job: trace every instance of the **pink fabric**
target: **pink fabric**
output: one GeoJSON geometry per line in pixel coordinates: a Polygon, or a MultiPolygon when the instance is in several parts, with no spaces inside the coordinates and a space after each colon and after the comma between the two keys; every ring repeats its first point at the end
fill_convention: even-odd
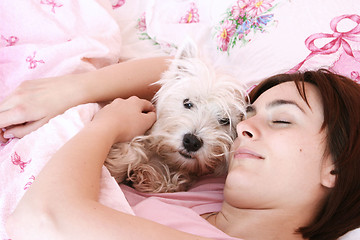
{"type": "MultiPolygon", "coordinates": [[[[338,52],[342,47],[343,51],[339,58],[346,58],[347,56],[349,62],[340,67],[339,61],[336,62],[336,66],[333,65],[332,69],[335,71],[355,80],[355,81],[359,81],[354,77],[354,73],[355,74],[359,75],[359,59],[353,50],[349,42],[360,42],[360,16],[356,14],[346,14],[333,18],[330,23],[330,27],[333,33],[316,33],[309,36],[305,41],[305,45],[311,52],[305,59],[289,71],[290,72],[298,71],[304,64],[306,62],[312,58],[317,55],[330,55],[338,52]],[[338,24],[345,20],[351,21],[356,25],[347,31],[338,31],[338,24]],[[321,47],[317,47],[314,42],[321,39],[325,39],[329,41],[321,47]],[[358,62],[356,65],[352,64],[352,59],[358,62]],[[351,65],[351,74],[346,70],[349,69],[349,65],[351,65]]],[[[344,62],[343,60],[340,62],[344,62]]]]}
{"type": "MultiPolygon", "coordinates": [[[[110,2],[106,0],[36,0],[29,1],[14,0],[10,1],[0,1],[1,22],[0,27],[0,101],[13,91],[22,81],[93,70],[102,66],[117,62],[119,58],[121,46],[121,38],[119,26],[112,15],[112,7],[110,2]]],[[[36,179],[36,177],[53,153],[82,128],[86,122],[90,121],[94,114],[98,109],[97,104],[88,104],[71,109],[64,114],[53,119],[43,127],[21,139],[14,139],[7,143],[0,146],[0,239],[7,239],[4,226],[7,217],[13,210],[25,192],[36,179]]],[[[100,198],[101,202],[113,208],[127,212],[133,213],[117,184],[105,169],[102,180],[102,192],[100,198]]]]}
{"type": "Polygon", "coordinates": [[[146,218],[179,230],[198,235],[215,239],[238,239],[229,236],[210,224],[199,215],[206,213],[216,212],[221,210],[221,208],[223,197],[224,178],[203,178],[187,192],[147,194],[138,192],[127,186],[122,185],[121,187],[127,199],[135,213],[135,215],[146,218]]]}
{"type": "Polygon", "coordinates": [[[0,101],[23,81],[42,77],[46,77],[93,70],[97,67],[117,62],[119,57],[121,42],[121,37],[118,25],[111,15],[112,9],[110,2],[106,0],[49,0],[29,1],[13,0],[11,1],[0,1],[1,22],[0,27],[0,101]],[[83,59],[92,59],[92,65],[83,59]]]}
{"type": "MultiPolygon", "coordinates": [[[[301,70],[322,67],[328,67],[351,78],[360,83],[360,42],[358,0],[350,0],[345,4],[336,0],[327,0],[325,12],[323,0],[304,0],[300,1],[274,0],[261,1],[267,7],[272,6],[264,16],[273,16],[273,23],[269,22],[263,31],[249,31],[240,42],[241,32],[234,33],[238,44],[228,52],[219,51],[216,36],[223,30],[221,22],[230,10],[241,2],[236,0],[212,1],[198,0],[190,1],[165,1],[151,0],[147,1],[103,0],[13,0],[0,2],[0,102],[24,80],[28,80],[93,70],[102,66],[117,62],[119,58],[129,58],[153,56],[157,54],[173,53],[184,37],[192,37],[199,46],[199,50],[217,67],[232,73],[249,86],[257,84],[261,79],[280,72],[285,72],[294,67],[301,70]]],[[[37,175],[53,153],[75,134],[89,121],[98,108],[96,104],[88,104],[71,109],[38,130],[20,140],[15,139],[5,145],[0,146],[0,239],[7,239],[4,227],[4,222],[25,192],[36,179],[37,175]]],[[[219,210],[222,196],[219,183],[200,185],[187,193],[151,195],[138,194],[127,187],[122,187],[134,210],[132,210],[121,191],[105,169],[102,180],[101,202],[113,208],[146,217],[183,230],[207,236],[215,236],[220,239],[227,239],[225,235],[200,218],[198,214],[219,210]],[[184,215],[192,219],[190,225],[184,215]]],[[[359,229],[343,237],[342,240],[359,239],[360,233],[359,229]]]]}
{"type": "MultiPolygon", "coordinates": [[[[62,115],[56,117],[44,126],[21,139],[14,139],[0,147],[0,154],[1,158],[0,165],[0,239],[8,239],[4,227],[5,222],[7,218],[15,208],[17,204],[26,191],[36,179],[39,173],[54,153],[67,141],[79,131],[81,130],[84,125],[91,120],[94,114],[99,108],[97,104],[86,104],[70,109],[62,115]]],[[[110,175],[107,169],[103,167],[101,183],[100,202],[105,205],[114,209],[132,214],[132,210],[115,180],[110,175]]]]}

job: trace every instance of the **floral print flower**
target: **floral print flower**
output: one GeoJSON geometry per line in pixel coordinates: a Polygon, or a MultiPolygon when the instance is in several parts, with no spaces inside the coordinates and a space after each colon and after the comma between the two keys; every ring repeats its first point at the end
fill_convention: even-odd
{"type": "Polygon", "coordinates": [[[198,9],[194,2],[192,2],[190,6],[190,10],[188,10],[186,14],[180,19],[179,23],[198,23],[199,21],[199,16],[198,9]]]}
{"type": "Polygon", "coordinates": [[[256,16],[259,15],[267,10],[272,7],[271,3],[275,0],[253,0],[251,6],[249,10],[249,14],[252,16],[256,16]]]}
{"type": "Polygon", "coordinates": [[[153,45],[159,46],[164,52],[174,56],[177,48],[176,45],[168,43],[162,41],[158,41],[156,38],[156,36],[152,37],[147,33],[146,16],[146,12],[145,12],[141,14],[137,21],[137,29],[139,30],[138,34],[138,38],[141,40],[147,40],[151,41],[153,45]]]}
{"type": "Polygon", "coordinates": [[[111,6],[113,7],[111,8],[116,9],[121,7],[127,2],[125,0],[117,0],[117,2],[111,6]]]}
{"type": "Polygon", "coordinates": [[[138,20],[138,28],[141,32],[145,32],[146,30],[146,20],[145,11],[140,17],[138,20]]]}
{"type": "Polygon", "coordinates": [[[218,35],[217,38],[218,45],[221,50],[223,51],[227,51],[230,40],[230,39],[234,34],[236,30],[235,25],[231,22],[233,21],[225,20],[221,26],[221,30],[218,35]]]}
{"type": "Polygon", "coordinates": [[[236,4],[232,7],[231,11],[231,15],[232,15],[234,19],[236,19],[244,17],[245,14],[251,4],[251,2],[254,0],[238,0],[236,4]]]}
{"type": "Polygon", "coordinates": [[[239,41],[243,44],[245,44],[251,41],[251,37],[257,32],[264,32],[266,27],[272,22],[274,22],[274,14],[270,13],[274,8],[275,6],[271,5],[274,0],[238,0],[232,7],[228,9],[225,15],[226,17],[220,21],[219,26],[215,27],[217,40],[217,46],[220,51],[226,51],[229,53],[230,49],[234,47],[239,41]]]}
{"type": "Polygon", "coordinates": [[[351,74],[351,79],[352,79],[356,82],[360,84],[360,75],[358,71],[352,71],[351,74]]]}

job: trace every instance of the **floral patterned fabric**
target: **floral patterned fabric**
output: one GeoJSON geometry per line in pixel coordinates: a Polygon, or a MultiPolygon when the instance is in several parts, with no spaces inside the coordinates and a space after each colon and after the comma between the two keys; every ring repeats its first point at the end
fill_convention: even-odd
{"type": "Polygon", "coordinates": [[[220,21],[220,27],[216,27],[218,34],[215,36],[217,37],[218,49],[222,51],[228,51],[240,42],[240,43],[244,45],[252,40],[251,35],[257,32],[261,33],[265,31],[267,27],[270,23],[274,23],[274,14],[271,13],[271,11],[275,6],[273,4],[274,0],[253,1],[251,0],[238,0],[226,13],[226,17],[220,21]]]}
{"type": "Polygon", "coordinates": [[[198,44],[201,54],[221,69],[236,76],[251,88],[261,80],[273,74],[324,67],[345,75],[358,82],[359,78],[358,53],[360,47],[359,34],[359,17],[360,7],[354,0],[348,1],[346,5],[342,4],[335,0],[328,1],[326,6],[319,0],[312,1],[266,0],[225,0],[220,3],[216,1],[168,1],[164,3],[160,1],[153,0],[141,10],[141,14],[137,18],[136,26],[138,39],[152,45],[165,54],[174,54],[177,48],[187,36],[191,38],[198,44]],[[341,63],[345,59],[351,66],[341,63]],[[328,9],[325,15],[323,9],[328,9]]]}
{"type": "MultiPolygon", "coordinates": [[[[1,21],[5,24],[0,24],[0,100],[4,98],[23,81],[28,80],[93,70],[122,60],[159,55],[174,55],[177,49],[186,38],[191,38],[198,46],[200,56],[220,70],[234,75],[250,89],[264,78],[274,74],[323,67],[342,74],[360,83],[360,5],[358,0],[280,0],[166,0],[31,0],[27,1],[13,0],[0,2],[1,21]]],[[[36,179],[41,169],[54,152],[89,121],[97,109],[93,104],[72,109],[64,115],[59,116],[38,130],[21,139],[13,139],[0,147],[0,239],[7,239],[4,227],[4,222],[24,193],[36,179]]],[[[102,202],[116,209],[133,213],[121,191],[105,170],[103,177],[102,202]],[[110,197],[123,200],[120,205],[110,197]]],[[[342,240],[360,240],[360,230],[355,230],[344,236],[342,240]]]]}

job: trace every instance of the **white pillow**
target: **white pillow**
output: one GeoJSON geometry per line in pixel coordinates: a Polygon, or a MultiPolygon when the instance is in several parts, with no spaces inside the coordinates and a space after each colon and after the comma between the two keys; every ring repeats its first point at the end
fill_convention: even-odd
{"type": "MultiPolygon", "coordinates": [[[[232,19],[236,13],[237,6],[243,2],[250,2],[245,0],[239,1],[230,0],[218,1],[164,1],[154,0],[148,2],[145,12],[146,29],[145,31],[154,43],[158,43],[164,50],[169,51],[168,47],[178,46],[188,35],[197,42],[202,53],[214,62],[218,66],[237,76],[242,81],[250,85],[254,84],[267,77],[277,73],[287,72],[306,59],[300,70],[322,67],[331,67],[338,72],[359,81],[360,77],[360,36],[359,32],[360,6],[357,0],[349,0],[345,2],[341,0],[312,0],[291,1],[287,0],[269,1],[262,1],[262,7],[255,9],[248,6],[248,11],[253,14],[244,19],[251,21],[263,21],[259,24],[262,28],[252,25],[246,36],[239,40],[241,30],[239,26],[234,30],[231,40],[235,42],[235,46],[225,51],[220,50],[219,39],[223,29],[221,22],[232,19]],[[193,21],[184,24],[184,18],[193,21]],[[306,43],[309,37],[315,41],[306,43]],[[269,21],[265,26],[264,19],[269,21]],[[345,32],[343,36],[339,36],[341,32],[345,32]],[[324,46],[329,49],[324,51],[324,46]]],[[[231,30],[226,33],[231,34],[231,30]]]]}

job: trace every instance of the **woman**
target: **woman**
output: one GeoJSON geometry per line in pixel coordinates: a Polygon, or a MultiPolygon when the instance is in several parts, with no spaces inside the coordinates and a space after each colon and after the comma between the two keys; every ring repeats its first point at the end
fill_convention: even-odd
{"type": "MultiPolygon", "coordinates": [[[[237,126],[238,137],[233,146],[233,152],[224,189],[224,202],[220,212],[205,214],[204,217],[213,225],[230,236],[247,239],[335,239],[350,230],[360,226],[360,200],[357,170],[360,166],[359,117],[360,88],[357,84],[346,78],[324,71],[296,74],[287,74],[270,77],[250,93],[251,104],[248,110],[248,117],[237,126]]],[[[114,142],[127,140],[146,131],[155,121],[154,109],[148,101],[132,97],[126,100],[117,99],[99,112],[92,122],[55,154],[28,191],[7,223],[8,232],[14,239],[34,237],[49,239],[103,239],[201,239],[203,238],[169,228],[151,221],[129,215],[107,208],[97,202],[101,166],[109,149],[114,142]],[[118,128],[117,123],[120,119],[128,124],[123,128],[118,128]],[[17,229],[18,223],[29,228],[17,229]]],[[[11,125],[23,122],[14,120],[11,125]]]]}

